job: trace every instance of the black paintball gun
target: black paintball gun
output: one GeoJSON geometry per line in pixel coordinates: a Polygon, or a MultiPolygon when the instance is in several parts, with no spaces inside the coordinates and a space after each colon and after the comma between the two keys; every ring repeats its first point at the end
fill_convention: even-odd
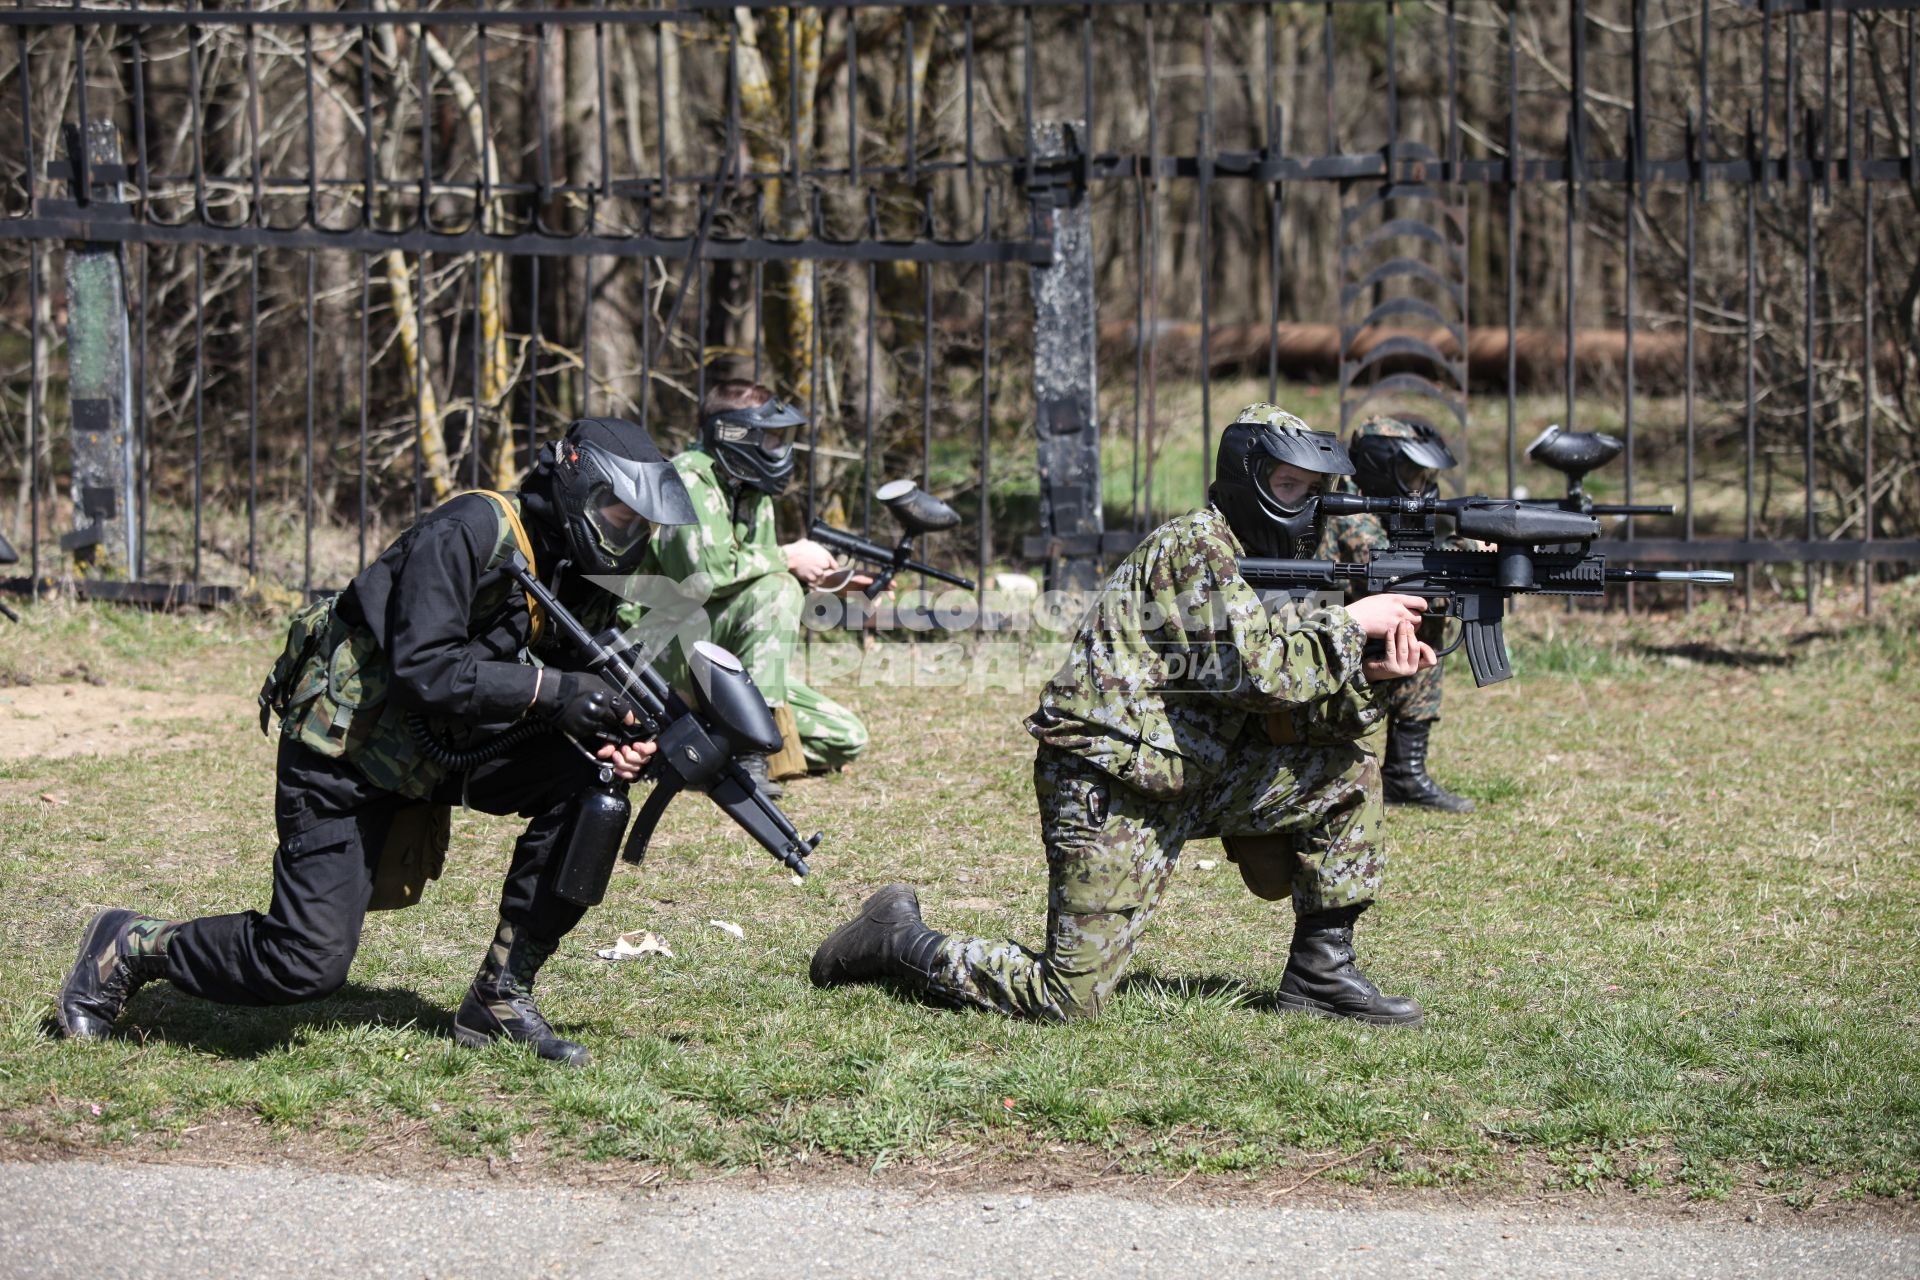
{"type": "MultiPolygon", "coordinates": [[[[4,536],[0,534],[0,566],[10,565],[18,562],[19,558],[18,554],[4,536]]],[[[17,623],[20,619],[19,615],[5,604],[0,602],[0,614],[17,623]]]]}
{"type": "Polygon", "coordinates": [[[1625,442],[1609,434],[1594,431],[1568,432],[1556,424],[1547,427],[1525,450],[1527,457],[1564,474],[1568,485],[1563,498],[1520,499],[1530,505],[1554,507],[1564,511],[1599,517],[1665,516],[1675,514],[1671,504],[1616,504],[1594,503],[1584,490],[1583,483],[1585,475],[1609,462],[1622,451],[1625,442]]]}
{"type": "Polygon", "coordinates": [[[1698,585],[1729,585],[1734,575],[1723,571],[1646,570],[1606,566],[1605,557],[1584,550],[1599,533],[1598,521],[1590,516],[1507,499],[1402,497],[1373,498],[1333,493],[1317,499],[1321,516],[1371,514],[1382,518],[1391,544],[1366,562],[1294,559],[1248,559],[1239,561],[1240,575],[1254,588],[1307,592],[1344,589],[1353,597],[1391,592],[1421,596],[1429,602],[1428,617],[1457,618],[1461,629],[1452,643],[1437,651],[1443,656],[1464,645],[1477,686],[1511,677],[1502,624],[1507,598],[1524,594],[1596,596],[1614,582],[1680,582],[1698,585]],[[1436,517],[1451,516],[1459,535],[1491,545],[1492,550],[1450,550],[1437,546],[1436,517]]]}
{"type": "MultiPolygon", "coordinates": [[[[805,859],[820,844],[821,832],[805,839],[737,762],[740,754],[777,752],[783,740],[764,697],[736,657],[718,646],[699,641],[688,656],[698,708],[690,708],[650,666],[628,661],[616,631],[595,638],[528,569],[526,561],[515,551],[507,565],[519,583],[582,655],[585,669],[607,681],[633,703],[636,724],[623,727],[621,742],[653,740],[658,748],[644,774],[654,785],[628,836],[622,857],[638,864],[668,803],[683,790],[701,791],[786,867],[803,877],[810,871],[805,859]]],[[[590,792],[556,873],[555,891],[574,902],[592,906],[603,897],[629,811],[624,789],[603,766],[598,789],[590,792]]]]}
{"type": "Polygon", "coordinates": [[[877,566],[879,571],[863,593],[870,600],[889,588],[897,574],[905,569],[968,590],[975,590],[974,581],[911,559],[914,538],[958,525],[960,517],[949,505],[923,490],[910,480],[896,480],[880,486],[874,496],[891,511],[905,534],[892,550],[815,519],[810,525],[807,537],[839,553],[877,566]]]}

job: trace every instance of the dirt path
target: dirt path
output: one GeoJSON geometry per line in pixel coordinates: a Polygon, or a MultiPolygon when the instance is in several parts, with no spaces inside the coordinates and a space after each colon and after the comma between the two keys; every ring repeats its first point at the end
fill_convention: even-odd
{"type": "Polygon", "coordinates": [[[221,727],[244,722],[253,711],[247,699],[230,694],[160,692],[80,682],[16,685],[0,688],[0,761],[114,754],[172,742],[205,738],[210,723],[221,727]]]}

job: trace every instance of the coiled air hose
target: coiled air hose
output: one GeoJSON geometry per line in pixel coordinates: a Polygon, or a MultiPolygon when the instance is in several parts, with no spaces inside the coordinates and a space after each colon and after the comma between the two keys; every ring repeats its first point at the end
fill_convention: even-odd
{"type": "Polygon", "coordinates": [[[498,756],[509,749],[542,734],[553,731],[553,726],[542,720],[524,719],[477,746],[464,749],[453,748],[436,737],[425,715],[415,712],[408,715],[409,730],[416,744],[426,756],[436,764],[455,772],[466,772],[498,756]]]}

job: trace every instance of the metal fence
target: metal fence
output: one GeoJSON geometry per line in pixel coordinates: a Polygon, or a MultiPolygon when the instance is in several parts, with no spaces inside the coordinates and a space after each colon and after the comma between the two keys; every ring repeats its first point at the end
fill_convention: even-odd
{"type": "Polygon", "coordinates": [[[1622,431],[1621,497],[1675,502],[1673,521],[1627,521],[1605,548],[1623,559],[1746,566],[1748,601],[1773,562],[1806,565],[1803,591],[1855,574],[1869,608],[1876,563],[1920,560],[1914,351],[1916,38],[1915,0],[1487,5],[1456,0],[1317,3],[729,4],[700,0],[670,9],[13,8],[0,64],[0,531],[10,517],[28,570],[15,589],[78,570],[93,595],[218,600],[250,582],[336,586],[406,520],[461,486],[507,485],[570,416],[619,412],[682,444],[709,378],[737,374],[773,382],[813,419],[789,527],[820,514],[869,530],[878,482],[915,474],[971,517],[929,553],[987,576],[998,563],[1044,560],[1054,581],[1082,581],[1162,515],[1202,499],[1224,395],[1300,396],[1335,425],[1385,396],[1438,402],[1473,486],[1513,492],[1530,481],[1519,448],[1547,417],[1622,431]]]}

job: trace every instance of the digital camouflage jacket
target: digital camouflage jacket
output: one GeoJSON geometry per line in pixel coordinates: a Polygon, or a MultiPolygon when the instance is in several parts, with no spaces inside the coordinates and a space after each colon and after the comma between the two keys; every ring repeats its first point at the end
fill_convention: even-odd
{"type": "Polygon", "coordinates": [[[1244,551],[1222,514],[1210,507],[1174,519],[1154,530],[1116,569],[1070,645],[1068,661],[1044,688],[1040,707],[1026,725],[1037,740],[1072,753],[1140,791],[1165,798],[1202,787],[1228,764],[1243,733],[1268,730],[1277,742],[1349,741],[1365,735],[1382,717],[1373,691],[1361,673],[1364,634],[1344,609],[1286,604],[1270,614],[1236,570],[1244,551]]]}

